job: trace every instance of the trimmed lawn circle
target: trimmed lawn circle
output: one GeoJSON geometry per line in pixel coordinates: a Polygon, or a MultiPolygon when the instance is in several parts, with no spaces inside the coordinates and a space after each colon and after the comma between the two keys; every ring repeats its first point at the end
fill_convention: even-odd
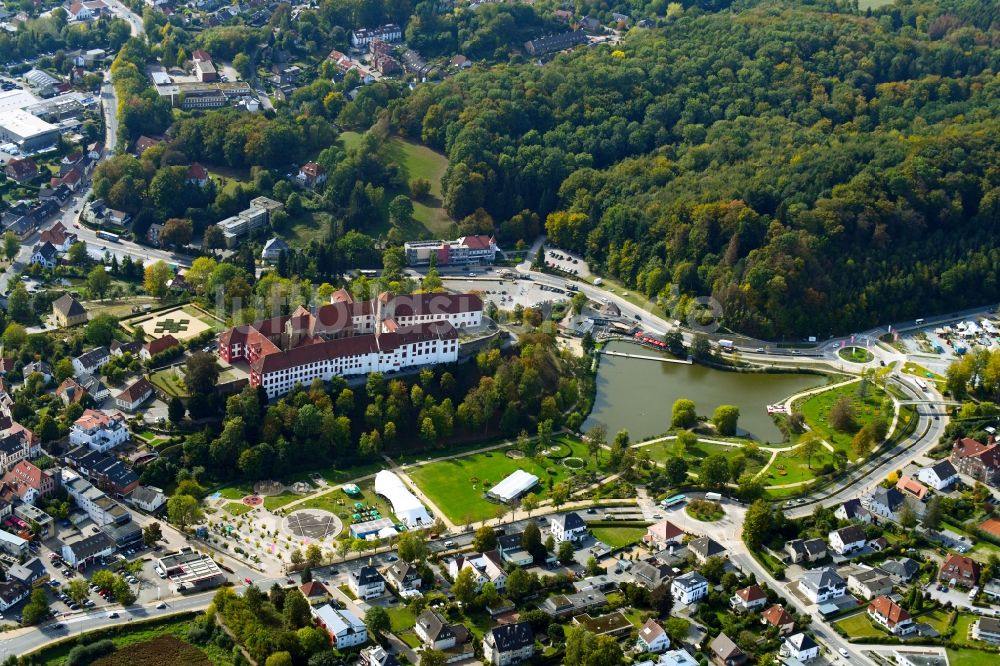
{"type": "Polygon", "coordinates": [[[570,455],[571,451],[568,446],[559,444],[553,444],[542,452],[543,455],[551,459],[560,459],[565,458],[570,455]]]}
{"type": "Polygon", "coordinates": [[[567,467],[573,470],[578,470],[582,469],[586,466],[586,462],[581,458],[573,456],[566,458],[562,460],[562,464],[567,467]]]}
{"type": "Polygon", "coordinates": [[[874,355],[867,349],[862,347],[845,347],[838,350],[838,355],[845,361],[856,363],[866,363],[871,361],[874,359],[874,355]]]}

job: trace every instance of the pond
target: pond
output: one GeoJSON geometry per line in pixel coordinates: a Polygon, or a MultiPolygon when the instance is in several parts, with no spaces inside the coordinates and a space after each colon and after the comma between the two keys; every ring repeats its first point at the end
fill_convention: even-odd
{"type": "MultiPolygon", "coordinates": [[[[602,355],[597,378],[597,388],[594,408],[583,426],[584,431],[593,425],[602,424],[607,428],[609,441],[620,429],[628,430],[632,440],[636,441],[663,433],[670,428],[671,407],[678,398],[688,398],[695,402],[698,414],[709,417],[719,404],[734,404],[740,409],[739,425],[741,432],[763,442],[782,442],[782,434],[766,411],[766,405],[781,401],[800,391],[825,384],[825,378],[819,375],[798,374],[737,373],[718,370],[696,364],[690,365],[602,355]]],[[[645,355],[670,357],[631,343],[615,341],[606,346],[609,351],[645,355]]]]}

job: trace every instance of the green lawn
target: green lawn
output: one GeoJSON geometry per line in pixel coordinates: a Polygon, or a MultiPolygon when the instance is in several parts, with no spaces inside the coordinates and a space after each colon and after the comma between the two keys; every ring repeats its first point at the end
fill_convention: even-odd
{"type": "Polygon", "coordinates": [[[915,622],[925,622],[931,626],[942,635],[948,630],[951,612],[940,609],[936,609],[922,614],[915,618],[915,622]]]}
{"type": "Polygon", "coordinates": [[[846,347],[839,350],[838,354],[844,360],[855,363],[866,363],[870,361],[874,358],[873,354],[868,350],[862,347],[846,347]]]}
{"type": "Polygon", "coordinates": [[[808,460],[796,450],[779,453],[763,478],[765,485],[781,485],[801,482],[813,479],[817,471],[821,469],[825,463],[832,463],[833,455],[824,448],[808,460]]]}
{"type": "Polygon", "coordinates": [[[868,9],[877,9],[892,4],[895,0],[858,0],[859,10],[864,11],[868,9]]]}
{"type": "Polygon", "coordinates": [[[639,542],[646,533],[646,527],[596,527],[591,530],[595,538],[615,549],[631,545],[639,542]]]}
{"type": "Polygon", "coordinates": [[[855,639],[885,637],[887,634],[874,626],[865,612],[862,612],[838,621],[834,623],[847,634],[850,638],[855,639]]]}
{"type": "MultiPolygon", "coordinates": [[[[690,470],[697,472],[697,467],[701,461],[711,455],[720,454],[730,459],[739,455],[745,455],[740,446],[729,446],[707,442],[699,440],[697,444],[680,455],[688,462],[690,470]]],[[[662,463],[671,458],[676,456],[679,452],[676,440],[668,440],[640,448],[637,450],[646,451],[652,460],[662,463]]],[[[746,457],[746,472],[754,474],[760,471],[770,455],[767,451],[762,450],[756,458],[746,457]]]]}
{"type": "Polygon", "coordinates": [[[304,496],[290,490],[286,490],[278,494],[264,497],[264,507],[270,511],[278,509],[295,500],[303,497],[304,496]]]}
{"type": "MultiPolygon", "coordinates": [[[[547,495],[549,478],[555,484],[564,481],[574,473],[559,461],[555,461],[545,458],[542,465],[533,458],[514,459],[505,455],[502,449],[447,460],[434,462],[407,470],[408,474],[424,493],[455,523],[484,520],[496,516],[500,506],[483,498],[483,493],[489,487],[498,483],[516,470],[521,469],[540,478],[537,492],[541,498],[547,495]]],[[[584,443],[572,440],[573,455],[586,460],[586,466],[581,472],[594,469],[594,461],[589,458],[584,443]]]]}
{"type": "Polygon", "coordinates": [[[949,666],[994,666],[1000,659],[996,652],[991,652],[969,649],[963,649],[959,650],[951,649],[946,649],[949,666]]]}
{"type": "MultiPolygon", "coordinates": [[[[426,199],[414,202],[414,219],[418,224],[412,229],[406,229],[404,235],[411,235],[415,237],[425,230],[435,237],[447,237],[451,231],[452,221],[443,207],[443,195],[441,189],[441,179],[448,166],[448,159],[443,155],[425,146],[396,137],[387,140],[385,150],[389,162],[398,165],[407,183],[418,178],[427,179],[431,184],[430,194],[426,199]]],[[[347,149],[360,144],[361,135],[355,132],[345,132],[340,135],[347,149]]],[[[403,191],[387,191],[385,199],[387,203],[398,194],[409,194],[403,191]]]]}
{"type": "Polygon", "coordinates": [[[156,448],[167,443],[168,439],[160,436],[148,430],[140,430],[142,431],[132,432],[133,436],[141,440],[151,447],[156,448]]]}
{"type": "Polygon", "coordinates": [[[859,429],[879,417],[885,418],[890,423],[893,415],[891,408],[883,410],[882,402],[887,396],[884,390],[870,382],[864,399],[857,393],[861,382],[856,382],[817,394],[797,402],[795,407],[802,412],[808,425],[818,434],[836,448],[845,452],[852,459],[856,456],[850,447],[854,432],[841,432],[832,428],[828,422],[828,417],[834,403],[843,396],[849,397],[854,405],[856,425],[859,429]]]}
{"type": "Polygon", "coordinates": [[[253,494],[252,486],[247,483],[246,484],[223,487],[216,492],[223,498],[231,500],[239,500],[248,495],[253,494]]]}
{"type": "Polygon", "coordinates": [[[208,325],[212,330],[217,332],[222,330],[225,324],[213,316],[189,304],[187,304],[182,307],[182,311],[186,314],[208,325]]]}
{"type": "Polygon", "coordinates": [[[253,507],[247,505],[240,502],[229,502],[224,505],[226,512],[234,516],[240,516],[253,510],[253,507]]]}
{"type": "Polygon", "coordinates": [[[183,398],[188,396],[187,390],[183,383],[177,375],[175,369],[168,368],[151,374],[148,379],[155,387],[159,388],[169,395],[183,398]]]}
{"type": "Polygon", "coordinates": [[[954,626],[955,630],[951,640],[956,643],[977,647],[982,647],[987,645],[986,643],[972,640],[969,636],[969,631],[972,625],[978,620],[979,616],[972,613],[960,613],[957,618],[954,626]]]}

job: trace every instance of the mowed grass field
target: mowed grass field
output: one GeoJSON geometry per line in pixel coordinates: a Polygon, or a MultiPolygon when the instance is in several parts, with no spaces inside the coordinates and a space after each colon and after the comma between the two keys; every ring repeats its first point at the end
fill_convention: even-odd
{"type": "MultiPolygon", "coordinates": [[[[407,473],[418,486],[447,516],[454,523],[485,520],[496,516],[501,505],[485,500],[483,493],[515,471],[520,469],[539,477],[539,485],[535,491],[540,497],[547,497],[549,478],[555,484],[562,482],[574,474],[561,460],[527,458],[514,459],[505,455],[505,448],[434,462],[408,469],[407,473]]],[[[573,456],[582,458],[587,465],[581,472],[594,469],[594,460],[588,456],[585,444],[577,441],[564,439],[559,442],[571,446],[573,456]]]]}
{"type": "MultiPolygon", "coordinates": [[[[443,207],[443,194],[441,188],[441,180],[448,166],[447,157],[425,146],[393,136],[387,142],[386,148],[389,161],[399,165],[407,182],[420,178],[428,180],[431,185],[430,195],[422,201],[414,201],[414,220],[424,227],[434,237],[444,237],[450,229],[452,221],[443,207]]],[[[361,134],[354,132],[345,132],[340,135],[346,149],[355,146],[361,141],[361,134]]],[[[395,191],[387,192],[386,201],[390,201],[394,196],[408,192],[395,191]]]]}
{"type": "Polygon", "coordinates": [[[843,451],[853,460],[856,456],[851,446],[854,433],[835,430],[830,424],[828,420],[832,406],[840,398],[845,396],[851,399],[854,405],[855,419],[858,429],[880,417],[891,423],[893,415],[892,408],[884,409],[882,403],[887,396],[884,390],[870,382],[864,398],[859,395],[860,381],[814,395],[796,403],[795,408],[801,411],[806,421],[813,430],[837,449],[843,451]]]}

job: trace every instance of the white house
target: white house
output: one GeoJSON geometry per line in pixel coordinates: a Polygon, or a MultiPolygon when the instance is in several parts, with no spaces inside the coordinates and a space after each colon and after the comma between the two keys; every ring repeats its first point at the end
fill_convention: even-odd
{"type": "Polygon", "coordinates": [[[446,650],[454,647],[457,643],[457,637],[451,626],[437,612],[426,610],[417,617],[414,629],[416,634],[427,648],[438,650],[446,650]]]}
{"type": "Polygon", "coordinates": [[[881,596],[872,600],[868,607],[867,612],[872,621],[880,625],[894,635],[906,635],[916,631],[916,626],[908,612],[902,608],[887,596],[881,596]]]}
{"type": "Polygon", "coordinates": [[[530,623],[523,622],[500,625],[486,632],[483,639],[483,656],[485,661],[493,666],[506,666],[523,662],[531,659],[534,655],[534,636],[530,623]]]}
{"type": "Polygon", "coordinates": [[[369,599],[378,597],[383,595],[385,591],[385,580],[375,567],[370,565],[365,565],[358,569],[351,571],[348,580],[348,585],[353,594],[361,599],[369,599]]]}
{"type": "Polygon", "coordinates": [[[761,608],[767,604],[767,597],[762,588],[755,584],[736,591],[730,602],[731,608],[745,612],[752,611],[761,608]]]}
{"type": "Polygon", "coordinates": [[[864,507],[859,499],[851,499],[844,502],[841,506],[837,508],[834,514],[838,519],[859,522],[872,523],[872,515],[870,511],[864,507]]]}
{"type": "Polygon", "coordinates": [[[938,491],[945,491],[959,480],[958,472],[949,460],[943,460],[932,466],[920,469],[917,474],[918,480],[928,486],[938,491]]]}
{"type": "Polygon", "coordinates": [[[81,355],[73,359],[72,363],[77,377],[86,374],[95,374],[105,365],[110,361],[111,357],[110,350],[106,347],[98,347],[88,351],[81,355]]]}
{"type": "Polygon", "coordinates": [[[77,446],[86,446],[92,450],[100,452],[105,452],[123,443],[129,439],[129,432],[123,415],[117,412],[110,415],[94,410],[88,409],[73,424],[70,428],[69,437],[70,444],[77,446]]]}
{"type": "Polygon", "coordinates": [[[820,604],[832,599],[838,598],[846,594],[846,583],[833,567],[823,567],[823,568],[807,571],[802,574],[798,584],[800,591],[814,604],[820,604]]]}
{"type": "Polygon", "coordinates": [[[781,652],[803,663],[816,658],[819,654],[819,647],[817,643],[804,633],[800,632],[785,639],[781,652]]]}
{"type": "Polygon", "coordinates": [[[363,644],[368,641],[367,626],[350,611],[337,609],[327,604],[313,610],[313,615],[322,627],[327,631],[334,643],[335,647],[339,650],[363,644]]]}
{"type": "Polygon", "coordinates": [[[867,543],[867,541],[864,530],[859,525],[851,525],[840,529],[830,532],[828,536],[831,549],[836,553],[843,556],[863,549],[867,543]]]}
{"type": "Polygon", "coordinates": [[[587,525],[579,515],[575,512],[570,512],[553,516],[550,520],[550,531],[553,538],[556,543],[561,543],[564,541],[576,541],[582,538],[587,532],[587,525]]]}
{"type": "Polygon", "coordinates": [[[637,649],[643,652],[649,652],[658,654],[667,650],[670,646],[670,640],[662,626],[653,619],[648,619],[638,632],[637,649]]]}
{"type": "Polygon", "coordinates": [[[471,569],[474,577],[476,592],[480,591],[486,583],[492,583],[498,591],[502,591],[505,587],[507,575],[502,565],[502,559],[497,551],[493,550],[480,554],[460,555],[448,562],[448,571],[453,580],[457,578],[460,572],[465,569],[471,569]]]}
{"type": "Polygon", "coordinates": [[[50,269],[54,268],[58,259],[58,251],[50,242],[36,244],[33,249],[30,259],[30,263],[39,265],[50,269]]]}
{"type": "Polygon", "coordinates": [[[709,585],[707,580],[700,574],[696,572],[691,572],[674,578],[671,584],[671,590],[673,598],[684,604],[691,604],[707,596],[709,585]]]}
{"type": "Polygon", "coordinates": [[[154,390],[150,382],[145,377],[141,377],[115,396],[115,401],[116,407],[128,412],[133,412],[154,394],[154,390]]]}
{"type": "Polygon", "coordinates": [[[150,514],[155,513],[159,510],[166,504],[167,500],[162,490],[153,486],[138,486],[129,495],[127,499],[131,504],[145,512],[150,514]]]}
{"type": "Polygon", "coordinates": [[[0,612],[5,612],[29,596],[30,588],[17,581],[8,580],[0,582],[0,612]]]}

